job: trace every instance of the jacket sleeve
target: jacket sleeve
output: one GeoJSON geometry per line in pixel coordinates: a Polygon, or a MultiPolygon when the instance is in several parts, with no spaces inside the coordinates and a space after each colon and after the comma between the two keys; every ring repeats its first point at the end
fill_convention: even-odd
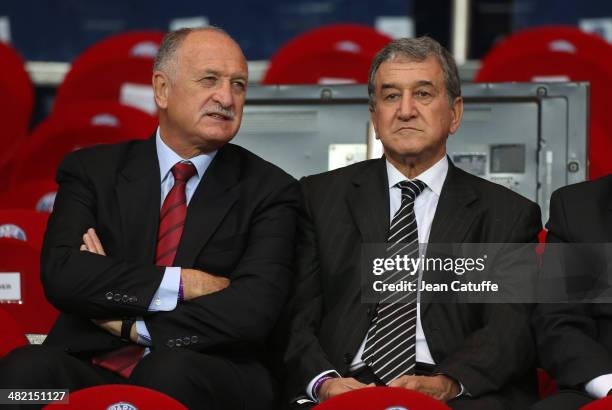
{"type": "Polygon", "coordinates": [[[91,318],[109,318],[127,316],[142,316],[148,314],[147,309],[154,294],[161,282],[164,270],[158,266],[133,263],[116,257],[99,255],[79,250],[83,240],[83,234],[90,228],[97,228],[96,210],[98,205],[94,183],[86,171],[78,151],[68,155],[58,168],[57,179],[59,187],[54,206],[53,212],[50,217],[44,239],[41,257],[41,278],[46,295],[50,302],[61,311],[91,318]]]}
{"type": "MultiPolygon", "coordinates": [[[[463,342],[460,348],[451,354],[438,364],[435,370],[450,376],[463,384],[468,394],[475,397],[502,389],[510,380],[522,377],[535,365],[535,349],[533,336],[530,325],[530,317],[533,305],[525,303],[481,303],[476,306],[480,311],[480,319],[482,326],[470,334],[463,342]]],[[[541,226],[540,211],[537,205],[531,204],[517,211],[512,226],[513,228],[504,243],[512,244],[536,243],[541,226]]],[[[506,255],[502,254],[501,266],[517,273],[517,267],[512,265],[519,265],[518,272],[523,268],[522,259],[516,255],[506,255]]],[[[522,277],[537,278],[536,263],[528,263],[523,266],[530,271],[522,272],[522,277]]]]}
{"type": "Polygon", "coordinates": [[[153,347],[159,349],[183,347],[199,351],[229,349],[233,351],[244,346],[262,346],[279,318],[287,298],[293,270],[294,245],[296,214],[300,199],[298,185],[294,179],[284,178],[284,182],[275,185],[256,208],[252,215],[246,248],[237,266],[231,275],[231,283],[226,289],[179,304],[175,310],[168,312],[159,312],[144,318],[152,338],[153,347]]]}
{"type": "MultiPolygon", "coordinates": [[[[570,303],[551,303],[538,305],[534,311],[533,322],[541,364],[557,381],[562,386],[575,387],[586,383],[598,376],[612,372],[612,354],[597,340],[598,334],[598,329],[596,321],[592,314],[590,304],[570,303]]],[[[572,239],[567,223],[568,216],[565,210],[565,203],[566,199],[562,192],[557,191],[551,196],[550,211],[550,216],[547,226],[548,230],[547,243],[569,243],[572,239]]]]}
{"type": "Polygon", "coordinates": [[[293,398],[304,393],[307,385],[313,378],[325,371],[334,369],[326,354],[319,343],[318,336],[323,310],[323,293],[321,287],[320,270],[317,239],[309,205],[308,184],[308,179],[303,179],[302,184],[304,201],[298,217],[298,231],[296,243],[296,276],[293,287],[294,288],[289,307],[291,319],[287,346],[284,357],[285,365],[288,370],[288,393],[293,398]]]}

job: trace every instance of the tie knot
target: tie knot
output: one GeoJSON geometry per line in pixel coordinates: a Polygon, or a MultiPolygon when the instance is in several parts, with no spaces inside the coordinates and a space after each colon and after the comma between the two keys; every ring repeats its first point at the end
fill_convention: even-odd
{"type": "Polygon", "coordinates": [[[426,184],[419,180],[414,180],[412,181],[406,180],[400,182],[395,186],[399,187],[402,191],[402,196],[407,196],[414,200],[425,188],[426,184]]]}
{"type": "Polygon", "coordinates": [[[196,169],[194,165],[190,162],[178,162],[172,167],[171,171],[174,177],[175,181],[179,181],[186,182],[196,173],[196,169]]]}

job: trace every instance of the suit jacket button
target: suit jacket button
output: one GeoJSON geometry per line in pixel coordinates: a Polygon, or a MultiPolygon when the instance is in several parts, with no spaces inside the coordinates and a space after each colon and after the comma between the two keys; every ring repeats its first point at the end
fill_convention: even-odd
{"type": "Polygon", "coordinates": [[[114,301],[119,302],[121,299],[122,295],[117,293],[117,294],[114,295],[114,301]]]}
{"type": "Polygon", "coordinates": [[[122,300],[123,303],[127,303],[129,301],[129,297],[127,295],[123,295],[122,300]]]}
{"type": "Polygon", "coordinates": [[[173,348],[174,346],[174,340],[170,339],[171,340],[168,340],[166,344],[169,348],[173,348]]]}
{"type": "Polygon", "coordinates": [[[107,292],[105,295],[106,299],[110,301],[113,299],[113,293],[111,292],[107,292]]]}
{"type": "Polygon", "coordinates": [[[350,364],[352,362],[353,356],[351,353],[345,353],[344,356],[344,361],[346,364],[350,364]]]}
{"type": "Polygon", "coordinates": [[[183,344],[184,346],[188,346],[190,343],[190,337],[187,336],[183,338],[183,344]]]}
{"type": "Polygon", "coordinates": [[[182,345],[182,340],[181,338],[177,338],[175,341],[175,346],[177,347],[181,347],[182,345]]]}
{"type": "Polygon", "coordinates": [[[195,335],[191,337],[191,343],[194,344],[198,342],[198,336],[195,336],[195,335]]]}
{"type": "Polygon", "coordinates": [[[129,303],[134,304],[136,303],[137,299],[137,298],[133,296],[129,298],[129,303]]]}

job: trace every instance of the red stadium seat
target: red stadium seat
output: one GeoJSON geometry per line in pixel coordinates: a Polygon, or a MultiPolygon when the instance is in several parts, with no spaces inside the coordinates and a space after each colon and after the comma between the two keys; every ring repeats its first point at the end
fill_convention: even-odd
{"type": "Polygon", "coordinates": [[[6,169],[12,156],[22,140],[27,136],[34,98],[34,90],[28,74],[25,70],[23,61],[14,49],[4,43],[0,42],[0,87],[0,121],[2,128],[0,135],[0,177],[0,187],[6,186],[5,181],[6,169]]]}
{"type": "Polygon", "coordinates": [[[71,76],[89,68],[106,64],[107,62],[119,59],[138,58],[142,58],[148,60],[153,60],[165,33],[161,31],[134,31],[113,35],[91,46],[75,59],[67,76],[71,76]]]}
{"type": "Polygon", "coordinates": [[[527,82],[535,80],[542,81],[550,80],[589,81],[591,85],[589,157],[589,177],[593,179],[612,172],[612,161],[608,160],[612,152],[612,117],[608,112],[608,99],[612,89],[612,46],[598,36],[585,33],[573,27],[560,27],[555,26],[525,30],[514,34],[493,48],[485,58],[475,80],[479,82],[492,82],[515,81],[527,82]]]}
{"type": "Polygon", "coordinates": [[[157,50],[164,34],[163,32],[136,32],[132,33],[125,33],[110,37],[91,47],[78,57],[58,90],[54,104],[54,112],[71,103],[89,100],[107,100],[119,102],[122,88],[126,84],[134,84],[151,88],[152,67],[157,50]]]}
{"type": "Polygon", "coordinates": [[[581,407],[580,410],[608,410],[612,409],[612,396],[609,396],[598,400],[596,400],[586,405],[581,407]]]}
{"type": "Polygon", "coordinates": [[[0,209],[23,209],[33,211],[50,213],[52,211],[56,193],[57,193],[57,184],[52,180],[38,180],[28,181],[19,184],[15,187],[8,191],[0,193],[0,209]]]}
{"type": "Polygon", "coordinates": [[[284,46],[271,58],[269,67],[262,81],[265,84],[309,84],[341,82],[367,83],[368,72],[373,57],[391,38],[369,27],[351,24],[340,24],[327,26],[310,31],[293,39],[284,46]]]}
{"type": "Polygon", "coordinates": [[[16,348],[28,344],[27,338],[25,336],[23,329],[11,315],[4,309],[0,306],[0,358],[16,348]]]}
{"type": "Polygon", "coordinates": [[[86,101],[72,104],[67,104],[54,110],[53,115],[49,118],[35,130],[35,134],[42,133],[51,133],[55,130],[61,130],[94,125],[120,127],[131,133],[136,137],[147,136],[151,135],[156,128],[157,124],[157,118],[135,108],[123,105],[113,101],[86,101]]]}
{"type": "Polygon", "coordinates": [[[10,238],[19,240],[24,242],[37,251],[41,251],[43,238],[49,214],[32,210],[12,209],[0,209],[0,238],[10,238]]]}
{"type": "Polygon", "coordinates": [[[58,315],[58,311],[46,300],[39,275],[40,267],[40,252],[22,241],[10,238],[0,238],[0,275],[18,273],[20,285],[20,300],[14,301],[3,300],[2,307],[21,324],[26,333],[47,334],[58,315]]]}
{"type": "Polygon", "coordinates": [[[45,179],[54,179],[58,165],[66,154],[77,149],[97,144],[122,142],[131,139],[149,137],[155,129],[157,123],[155,118],[139,110],[111,102],[89,102],[76,106],[72,105],[53,115],[39,126],[33,133],[26,144],[19,151],[15,157],[20,159],[14,163],[11,173],[10,188],[17,188],[26,181],[45,179]]]}
{"type": "Polygon", "coordinates": [[[451,410],[446,404],[418,392],[400,388],[380,387],[369,387],[356,390],[337,396],[314,407],[315,410],[377,410],[398,409],[405,408],[411,410],[451,410]]]}
{"type": "Polygon", "coordinates": [[[77,409],[100,410],[156,410],[160,409],[169,410],[186,410],[187,408],[179,402],[160,392],[143,387],[127,385],[104,385],[100,386],[92,387],[70,393],[68,404],[58,403],[48,405],[43,408],[46,410],[60,410],[77,409]]]}

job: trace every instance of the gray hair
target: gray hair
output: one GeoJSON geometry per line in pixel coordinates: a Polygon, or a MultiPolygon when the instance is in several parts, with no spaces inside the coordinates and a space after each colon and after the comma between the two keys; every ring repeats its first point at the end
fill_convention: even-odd
{"type": "Polygon", "coordinates": [[[369,104],[371,109],[374,110],[375,98],[375,78],[379,68],[382,63],[393,59],[399,56],[402,56],[414,61],[421,62],[431,56],[436,57],[443,71],[446,92],[451,105],[456,98],[461,96],[461,86],[457,67],[454,59],[450,52],[435,40],[427,36],[415,38],[401,38],[392,41],[379,51],[372,62],[369,74],[368,87],[369,104]]]}
{"type": "Polygon", "coordinates": [[[155,58],[153,66],[153,71],[161,71],[165,72],[172,77],[172,75],[176,66],[176,60],[175,56],[177,51],[180,47],[187,36],[193,32],[210,30],[230,36],[221,28],[213,26],[208,27],[188,28],[183,28],[168,32],[163,38],[155,58]]]}

